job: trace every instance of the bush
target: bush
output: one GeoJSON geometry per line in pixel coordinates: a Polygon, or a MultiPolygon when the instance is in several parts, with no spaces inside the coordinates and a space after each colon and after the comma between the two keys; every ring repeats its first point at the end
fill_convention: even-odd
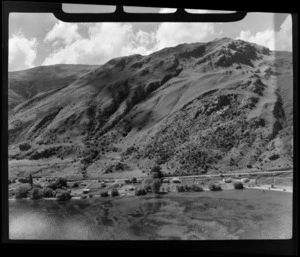
{"type": "Polygon", "coordinates": [[[71,197],[70,192],[71,191],[67,190],[58,189],[57,191],[56,189],[55,196],[56,194],[56,199],[59,201],[65,201],[70,199],[71,197]]]}
{"type": "Polygon", "coordinates": [[[220,185],[214,184],[210,184],[209,186],[209,190],[212,191],[222,191],[222,189],[220,185]]]}
{"type": "Polygon", "coordinates": [[[16,199],[27,198],[28,194],[31,189],[29,185],[22,185],[16,189],[15,193],[15,197],[16,199]]]}
{"type": "Polygon", "coordinates": [[[185,187],[181,185],[179,186],[177,186],[177,191],[180,192],[185,192],[185,187]]]}
{"type": "Polygon", "coordinates": [[[132,184],[133,183],[137,183],[137,179],[135,177],[131,179],[132,184]]]}
{"type": "Polygon", "coordinates": [[[275,160],[279,158],[280,157],[279,154],[274,154],[268,158],[270,159],[268,160],[275,160]]]}
{"type": "Polygon", "coordinates": [[[93,194],[89,194],[89,198],[93,198],[93,194]]]}
{"type": "Polygon", "coordinates": [[[113,188],[111,192],[111,196],[118,196],[119,194],[118,190],[115,188],[113,188]]]}
{"type": "Polygon", "coordinates": [[[76,181],[72,186],[72,188],[80,187],[79,186],[79,185],[76,181]]]}
{"type": "Polygon", "coordinates": [[[56,181],[57,184],[59,188],[63,187],[67,187],[67,179],[63,178],[58,178],[56,181]]]}
{"type": "Polygon", "coordinates": [[[161,180],[157,178],[158,179],[154,179],[151,184],[151,189],[153,193],[158,194],[160,190],[161,184],[161,180]]]}
{"type": "Polygon", "coordinates": [[[43,193],[43,197],[46,198],[50,198],[54,197],[53,190],[50,188],[44,188],[43,193]]]}
{"type": "Polygon", "coordinates": [[[103,197],[108,197],[109,196],[108,191],[104,191],[100,193],[100,196],[103,197]]]}
{"type": "Polygon", "coordinates": [[[31,199],[35,200],[37,199],[41,199],[43,196],[43,191],[38,188],[33,188],[30,192],[29,190],[29,195],[31,199]]]}
{"type": "Polygon", "coordinates": [[[54,190],[58,189],[58,184],[56,182],[52,182],[46,186],[48,187],[46,188],[50,188],[50,189],[54,190]]]}
{"type": "Polygon", "coordinates": [[[147,192],[145,188],[138,188],[135,190],[135,194],[136,196],[145,195],[147,194],[147,192]]]}
{"type": "Polygon", "coordinates": [[[9,185],[13,182],[11,180],[8,180],[8,185],[9,185]]]}
{"type": "Polygon", "coordinates": [[[54,182],[50,183],[47,187],[53,189],[53,190],[60,189],[64,187],[66,188],[68,187],[67,184],[67,179],[63,178],[59,178],[54,182]]]}
{"type": "Polygon", "coordinates": [[[26,151],[30,149],[31,147],[32,146],[28,143],[22,143],[24,144],[19,144],[19,147],[20,151],[26,151]]]}
{"type": "Polygon", "coordinates": [[[192,186],[191,184],[190,190],[193,192],[203,192],[204,191],[203,188],[194,184],[192,186]]]}
{"type": "Polygon", "coordinates": [[[243,189],[244,187],[242,182],[236,181],[237,182],[233,182],[235,183],[233,184],[235,189],[243,189]]]}
{"type": "Polygon", "coordinates": [[[20,178],[19,177],[18,182],[23,183],[29,183],[29,179],[27,178],[20,178]]]}

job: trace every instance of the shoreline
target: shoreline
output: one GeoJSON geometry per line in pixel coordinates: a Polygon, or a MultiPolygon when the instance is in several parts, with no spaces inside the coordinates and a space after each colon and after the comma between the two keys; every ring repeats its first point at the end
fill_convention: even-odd
{"type": "MultiPolygon", "coordinates": [[[[286,193],[293,193],[293,188],[289,189],[283,188],[272,188],[268,186],[254,186],[248,187],[250,186],[245,186],[244,189],[224,188],[223,187],[222,191],[227,190],[235,190],[239,191],[240,190],[248,189],[257,190],[255,189],[270,191],[274,191],[286,193]]],[[[120,194],[118,198],[113,197],[113,198],[110,196],[106,197],[102,197],[99,195],[94,195],[92,198],[88,197],[84,199],[80,199],[82,198],[79,196],[75,196],[65,201],[75,200],[84,200],[96,198],[111,199],[117,200],[127,196],[135,196],[135,194],[128,194],[130,195],[124,194],[120,194]]],[[[19,199],[13,198],[8,198],[9,201],[24,200],[32,200],[34,199],[26,198],[19,199]]],[[[57,199],[55,198],[42,198],[36,200],[48,200],[57,201],[57,199]]],[[[205,192],[215,192],[208,189],[204,189],[205,192]]],[[[181,194],[181,192],[169,192],[172,193],[177,193],[181,194]]],[[[192,193],[200,193],[201,195],[201,192],[189,192],[192,193]]]]}

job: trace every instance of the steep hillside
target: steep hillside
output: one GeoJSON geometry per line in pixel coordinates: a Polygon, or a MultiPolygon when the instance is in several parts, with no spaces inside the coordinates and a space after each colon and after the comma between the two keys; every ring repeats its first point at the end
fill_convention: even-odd
{"type": "Polygon", "coordinates": [[[9,90],[9,110],[12,109],[19,104],[33,97],[37,94],[42,92],[46,92],[54,89],[58,89],[69,84],[77,79],[86,73],[91,71],[100,66],[84,65],[54,65],[52,66],[43,66],[21,71],[13,72],[9,72],[9,82],[8,86],[9,90]]]}
{"type": "MultiPolygon", "coordinates": [[[[9,142],[10,172],[12,176],[25,174],[29,167],[35,174],[50,175],[97,177],[115,174],[130,176],[142,176],[155,164],[161,165],[165,173],[210,173],[249,168],[265,169],[286,167],[292,165],[293,117],[292,54],[288,52],[273,52],[266,48],[240,40],[224,38],[205,43],[184,44],[161,50],[147,56],[135,55],[113,59],[99,67],[87,68],[79,66],[77,72],[66,65],[55,83],[50,82],[48,86],[37,87],[28,94],[28,90],[21,87],[9,96],[13,108],[9,116],[9,142]],[[30,144],[25,150],[20,151],[20,144],[30,144]]],[[[23,77],[31,78],[33,84],[35,80],[29,70],[14,74],[14,85],[20,85],[23,77]]],[[[49,74],[53,73],[53,67],[49,67],[49,74]]],[[[46,73],[48,67],[43,67],[46,73]]],[[[48,78],[52,75],[42,75],[48,78]]]]}

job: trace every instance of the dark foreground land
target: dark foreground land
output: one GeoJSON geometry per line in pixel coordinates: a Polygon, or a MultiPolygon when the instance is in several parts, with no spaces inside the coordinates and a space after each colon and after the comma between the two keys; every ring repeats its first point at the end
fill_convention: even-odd
{"type": "Polygon", "coordinates": [[[156,240],[165,240],[180,239],[184,240],[229,239],[288,239],[292,237],[292,193],[249,189],[242,190],[226,190],[218,192],[213,192],[189,193],[191,192],[140,196],[97,198],[82,200],[74,200],[65,202],[42,200],[29,201],[27,200],[9,201],[9,223],[10,239],[45,239],[58,240],[62,239],[97,240],[109,240],[118,239],[141,240],[145,239],[156,240]]]}

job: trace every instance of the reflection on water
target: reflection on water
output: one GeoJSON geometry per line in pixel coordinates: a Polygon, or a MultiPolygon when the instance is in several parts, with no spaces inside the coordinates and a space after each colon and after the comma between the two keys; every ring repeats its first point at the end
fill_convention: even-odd
{"type": "Polygon", "coordinates": [[[271,192],[263,193],[258,190],[245,190],[238,193],[229,190],[223,192],[184,193],[179,196],[173,194],[157,197],[148,196],[123,198],[112,202],[105,202],[101,199],[73,200],[66,202],[60,202],[48,200],[27,200],[9,201],[9,239],[23,239],[80,240],[125,239],[235,239],[244,238],[248,239],[257,238],[291,238],[292,218],[292,194],[286,193],[271,192]]]}

